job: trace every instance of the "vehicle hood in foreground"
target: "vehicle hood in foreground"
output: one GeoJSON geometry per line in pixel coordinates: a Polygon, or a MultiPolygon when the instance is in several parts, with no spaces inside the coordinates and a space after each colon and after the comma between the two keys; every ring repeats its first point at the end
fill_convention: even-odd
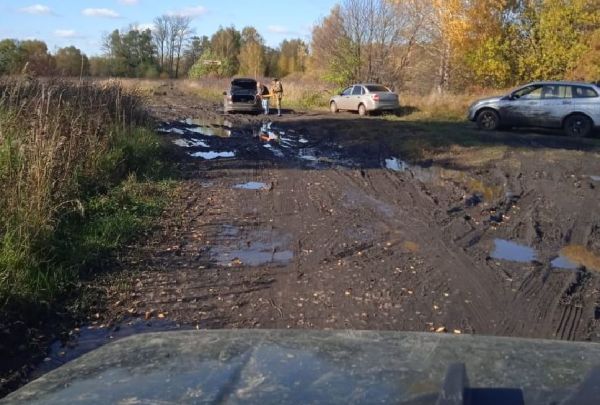
{"type": "MultiPolygon", "coordinates": [[[[586,384],[582,384],[589,371],[600,364],[600,344],[457,335],[384,332],[269,331],[232,331],[167,332],[139,335],[115,342],[89,353],[32,382],[9,396],[2,403],[52,404],[57,403],[162,403],[338,403],[469,404],[488,403],[535,404],[562,403],[569,398],[585,404],[586,384]],[[452,398],[451,402],[437,401],[452,398]]],[[[593,391],[600,383],[587,381],[587,387],[593,391]]]]}

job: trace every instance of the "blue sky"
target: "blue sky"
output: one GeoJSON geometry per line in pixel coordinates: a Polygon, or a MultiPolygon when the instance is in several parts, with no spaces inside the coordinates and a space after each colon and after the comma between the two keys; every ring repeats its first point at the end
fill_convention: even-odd
{"type": "Polygon", "coordinates": [[[235,25],[239,30],[247,25],[255,26],[265,38],[268,46],[277,46],[283,39],[298,37],[307,40],[314,23],[329,13],[336,0],[259,0],[255,1],[239,0],[212,0],[196,1],[176,0],[172,1],[158,0],[48,0],[16,1],[0,0],[0,38],[33,39],[45,40],[52,52],[59,47],[74,45],[80,48],[90,55],[102,53],[100,45],[103,34],[135,24],[142,26],[148,26],[156,16],[171,13],[186,15],[193,17],[192,25],[198,35],[211,35],[221,26],[235,25]]]}

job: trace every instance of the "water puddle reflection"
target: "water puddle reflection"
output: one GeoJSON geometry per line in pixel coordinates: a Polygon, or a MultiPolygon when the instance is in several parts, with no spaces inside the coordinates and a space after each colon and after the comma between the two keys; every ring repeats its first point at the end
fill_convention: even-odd
{"type": "Polygon", "coordinates": [[[254,267],[264,265],[284,265],[290,262],[294,257],[294,253],[288,247],[290,243],[290,236],[276,231],[271,231],[253,230],[245,232],[234,226],[224,226],[219,236],[219,244],[210,248],[210,257],[213,262],[222,267],[236,267],[247,266],[254,267]]]}
{"type": "Polygon", "coordinates": [[[235,189],[254,190],[266,190],[269,188],[267,184],[262,182],[246,182],[248,183],[238,184],[234,186],[235,189]]]}
{"type": "Polygon", "coordinates": [[[254,156],[259,159],[266,158],[264,151],[268,150],[273,157],[315,169],[325,169],[333,166],[354,168],[362,165],[354,162],[350,157],[344,156],[344,148],[336,144],[324,142],[319,142],[319,147],[307,147],[310,143],[306,136],[294,130],[283,130],[270,121],[257,124],[253,127],[249,126],[235,127],[232,123],[225,120],[221,122],[210,122],[194,119],[188,119],[179,121],[163,123],[157,131],[168,134],[176,134],[180,137],[171,141],[176,145],[183,148],[195,148],[234,149],[238,152],[228,151],[223,152],[211,151],[202,151],[190,153],[191,156],[209,160],[221,158],[233,158],[240,154],[254,156]]]}
{"type": "Polygon", "coordinates": [[[577,270],[580,266],[576,263],[572,262],[570,259],[563,255],[561,255],[555,259],[551,262],[551,266],[554,268],[558,269],[573,270],[577,270]]]}
{"type": "Polygon", "coordinates": [[[225,119],[221,122],[208,122],[204,120],[189,118],[181,122],[188,126],[188,131],[204,135],[204,136],[215,137],[228,138],[234,135],[233,124],[225,119]]]}
{"type": "Polygon", "coordinates": [[[273,154],[274,155],[279,158],[284,158],[285,156],[284,152],[279,149],[275,148],[270,144],[266,144],[262,146],[271,151],[273,154]]]}
{"type": "Polygon", "coordinates": [[[170,128],[164,127],[162,127],[158,129],[159,132],[164,133],[169,133],[173,134],[184,135],[185,133],[186,132],[182,129],[176,127],[170,128]]]}
{"type": "Polygon", "coordinates": [[[220,158],[231,158],[235,157],[235,153],[230,151],[218,152],[212,151],[202,152],[203,151],[199,152],[190,153],[190,156],[194,157],[198,157],[207,160],[212,160],[220,158]]]}
{"type": "Polygon", "coordinates": [[[410,174],[413,178],[422,182],[437,185],[443,185],[444,182],[450,181],[463,186],[472,196],[467,199],[466,204],[472,206],[476,205],[483,201],[490,202],[496,199],[501,198],[511,199],[515,196],[509,198],[510,192],[506,192],[503,186],[497,185],[490,185],[464,171],[449,169],[437,166],[426,166],[410,164],[396,157],[392,157],[383,160],[383,167],[394,172],[405,172],[410,174]]]}
{"type": "MultiPolygon", "coordinates": [[[[583,268],[592,271],[600,271],[600,256],[584,246],[578,245],[570,245],[561,249],[558,256],[553,256],[554,258],[550,261],[550,265],[553,269],[560,270],[576,270],[583,268]]],[[[490,256],[494,259],[523,263],[529,263],[538,260],[539,255],[537,251],[531,247],[507,240],[497,239],[494,242],[494,249],[490,256]]]]}
{"type": "Polygon", "coordinates": [[[406,171],[409,167],[409,165],[405,162],[397,158],[394,157],[387,159],[385,159],[385,168],[393,171],[402,172],[406,171]]]}
{"type": "Polygon", "coordinates": [[[527,246],[516,243],[508,240],[497,239],[494,241],[495,245],[494,250],[490,256],[495,259],[526,263],[536,260],[536,254],[535,250],[527,246]]]}
{"type": "MultiPolygon", "coordinates": [[[[234,130],[232,123],[226,120],[219,122],[209,122],[202,120],[188,118],[188,119],[179,121],[163,123],[157,130],[162,133],[182,135],[200,135],[210,137],[228,138],[237,134],[238,131],[234,130]]],[[[240,130],[239,132],[244,132],[240,130]]]]}
{"type": "Polygon", "coordinates": [[[600,272],[600,256],[588,248],[584,246],[580,245],[570,245],[563,248],[560,253],[562,258],[563,257],[571,263],[580,267],[584,267],[589,270],[600,272]]]}
{"type": "Polygon", "coordinates": [[[193,138],[191,139],[180,138],[172,141],[175,145],[180,147],[187,148],[201,147],[205,148],[209,148],[209,145],[205,142],[201,140],[193,138]]]}

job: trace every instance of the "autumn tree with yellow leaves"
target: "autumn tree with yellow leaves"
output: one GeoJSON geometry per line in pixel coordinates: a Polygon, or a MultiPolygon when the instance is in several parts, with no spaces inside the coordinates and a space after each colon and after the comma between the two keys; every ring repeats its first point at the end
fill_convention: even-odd
{"type": "Polygon", "coordinates": [[[598,64],[600,57],[600,1],[596,0],[343,0],[312,32],[313,67],[322,70],[323,77],[341,85],[353,81],[379,80],[386,84],[401,87],[414,75],[422,75],[415,67],[428,67],[432,90],[441,92],[476,87],[507,87],[531,80],[575,78],[582,80],[600,80],[598,64]],[[378,35],[382,35],[383,41],[377,41],[378,35]]]}

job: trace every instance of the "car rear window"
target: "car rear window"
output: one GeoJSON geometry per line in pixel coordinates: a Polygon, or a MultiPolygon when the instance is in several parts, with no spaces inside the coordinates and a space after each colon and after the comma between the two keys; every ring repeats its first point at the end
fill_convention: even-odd
{"type": "Polygon", "coordinates": [[[257,88],[257,83],[252,81],[233,81],[232,84],[232,90],[256,90],[257,88]]]}
{"type": "Polygon", "coordinates": [[[575,98],[591,98],[598,97],[598,94],[593,88],[581,86],[572,86],[572,97],[575,98]]]}
{"type": "Polygon", "coordinates": [[[369,92],[389,92],[390,90],[383,86],[379,85],[369,85],[367,86],[366,86],[369,92]]]}
{"type": "Polygon", "coordinates": [[[360,86],[354,86],[352,93],[352,95],[362,95],[363,93],[363,88],[360,86]]]}

